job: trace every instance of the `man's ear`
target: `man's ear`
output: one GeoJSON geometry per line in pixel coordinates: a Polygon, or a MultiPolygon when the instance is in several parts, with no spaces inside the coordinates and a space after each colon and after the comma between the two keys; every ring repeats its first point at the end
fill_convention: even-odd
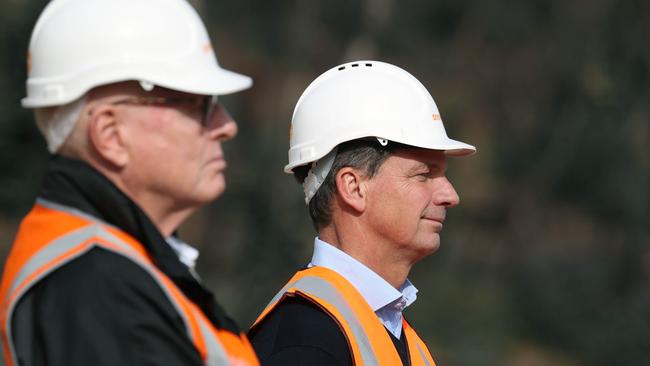
{"type": "Polygon", "coordinates": [[[359,213],[365,212],[367,195],[363,177],[358,170],[350,167],[344,167],[338,171],[335,178],[337,190],[341,201],[351,208],[359,213]]]}
{"type": "Polygon", "coordinates": [[[117,118],[114,107],[110,105],[99,105],[90,110],[88,129],[88,138],[95,152],[103,159],[107,162],[118,168],[122,168],[129,162],[129,152],[125,144],[124,127],[117,118]]]}

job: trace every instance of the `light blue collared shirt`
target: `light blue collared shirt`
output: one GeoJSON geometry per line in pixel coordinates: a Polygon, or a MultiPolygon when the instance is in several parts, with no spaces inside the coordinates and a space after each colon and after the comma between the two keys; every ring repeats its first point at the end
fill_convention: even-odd
{"type": "Polygon", "coordinates": [[[402,330],[402,311],[416,300],[418,291],[408,279],[398,290],[376,273],[363,264],[337,248],[323,241],[316,237],[314,243],[314,251],[312,259],[308,266],[321,266],[332,270],[343,276],[355,287],[370,306],[383,324],[399,340],[402,330]]]}

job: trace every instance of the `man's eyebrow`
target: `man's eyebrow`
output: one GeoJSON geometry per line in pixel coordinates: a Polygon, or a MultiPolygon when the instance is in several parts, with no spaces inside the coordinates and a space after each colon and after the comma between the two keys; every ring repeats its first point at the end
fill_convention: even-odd
{"type": "Polygon", "coordinates": [[[418,161],[416,164],[408,168],[407,171],[408,174],[413,174],[418,173],[422,170],[425,169],[429,170],[430,169],[430,165],[424,162],[422,162],[418,161]]]}
{"type": "Polygon", "coordinates": [[[447,161],[435,161],[428,164],[428,165],[431,170],[435,170],[439,171],[446,172],[448,166],[447,161]]]}

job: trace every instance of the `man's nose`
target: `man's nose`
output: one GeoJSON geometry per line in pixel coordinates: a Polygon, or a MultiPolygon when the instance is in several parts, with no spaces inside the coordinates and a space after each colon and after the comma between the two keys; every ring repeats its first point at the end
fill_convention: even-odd
{"type": "Polygon", "coordinates": [[[458,205],[460,200],[458,195],[456,191],[451,183],[447,177],[440,177],[438,182],[439,184],[439,189],[436,190],[434,194],[434,200],[436,205],[440,206],[444,206],[450,208],[458,205]]]}
{"type": "Polygon", "coordinates": [[[232,139],[237,135],[238,129],[237,123],[235,121],[228,112],[222,105],[218,104],[214,109],[210,117],[206,126],[207,132],[211,138],[220,140],[221,141],[226,141],[232,139]]]}

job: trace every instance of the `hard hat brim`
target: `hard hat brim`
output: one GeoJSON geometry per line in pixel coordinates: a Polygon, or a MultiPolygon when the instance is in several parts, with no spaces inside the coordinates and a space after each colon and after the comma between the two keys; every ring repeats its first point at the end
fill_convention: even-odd
{"type": "Polygon", "coordinates": [[[463,142],[451,139],[446,139],[448,140],[440,145],[440,148],[435,148],[435,150],[442,150],[446,155],[454,157],[461,157],[473,155],[476,151],[476,148],[473,146],[463,142]]]}
{"type": "MultiPolygon", "coordinates": [[[[252,86],[252,79],[245,75],[221,68],[219,68],[213,72],[206,72],[202,70],[189,70],[178,76],[182,70],[164,70],[160,72],[149,70],[145,67],[139,68],[131,67],[125,70],[104,73],[100,71],[95,72],[92,77],[87,77],[83,85],[67,85],[61,83],[57,95],[39,95],[35,93],[28,93],[28,97],[22,99],[21,103],[24,108],[39,108],[60,105],[72,102],[86,93],[93,88],[104,85],[131,80],[147,82],[157,86],[188,93],[206,95],[226,95],[247,89],[252,86]]],[[[42,81],[33,81],[32,84],[45,84],[52,83],[48,80],[42,81]]],[[[28,89],[32,86],[28,83],[28,89]]]]}
{"type": "Polygon", "coordinates": [[[241,91],[250,88],[253,83],[251,78],[245,75],[232,71],[220,68],[219,72],[209,73],[197,73],[182,80],[175,80],[167,82],[166,80],[150,80],[156,85],[183,92],[195,94],[210,95],[225,95],[241,91]]]}
{"type": "MultiPolygon", "coordinates": [[[[472,145],[456,140],[448,138],[428,145],[418,145],[405,143],[398,141],[392,141],[417,148],[442,151],[448,156],[453,157],[464,157],[472,155],[476,153],[476,148],[472,145]]],[[[305,163],[298,163],[294,162],[286,165],[284,168],[284,173],[293,174],[293,169],[310,162],[319,160],[322,156],[305,163]]],[[[323,156],[330,152],[330,148],[323,156]]]]}

